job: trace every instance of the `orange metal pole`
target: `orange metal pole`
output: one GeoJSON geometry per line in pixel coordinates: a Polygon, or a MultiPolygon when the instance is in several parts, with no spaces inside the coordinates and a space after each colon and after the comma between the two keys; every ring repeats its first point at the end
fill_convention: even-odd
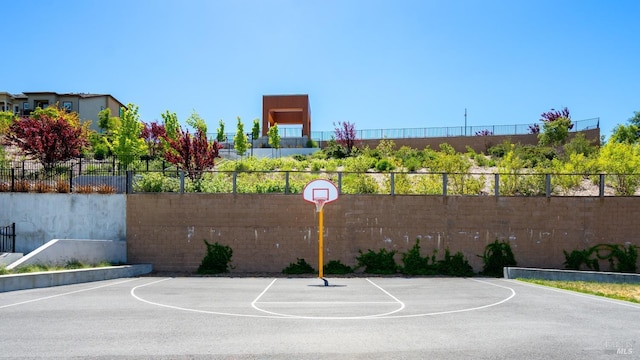
{"type": "Polygon", "coordinates": [[[323,210],[322,208],[319,212],[319,231],[318,252],[318,256],[319,278],[323,278],[323,210]]]}

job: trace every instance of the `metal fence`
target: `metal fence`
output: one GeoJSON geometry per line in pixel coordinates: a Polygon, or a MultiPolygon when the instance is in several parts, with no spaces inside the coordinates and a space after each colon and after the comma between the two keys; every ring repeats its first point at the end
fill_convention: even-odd
{"type": "Polygon", "coordinates": [[[26,160],[8,162],[5,166],[0,166],[0,192],[33,192],[46,193],[50,192],[67,193],[71,192],[82,193],[100,192],[105,193],[126,193],[128,171],[153,171],[158,170],[164,174],[175,173],[177,168],[164,160],[154,160],[143,157],[137,157],[133,159],[119,159],[115,157],[104,159],[79,158],[59,163],[51,169],[45,169],[39,162],[26,160]]]}
{"type": "MultiPolygon", "coordinates": [[[[411,128],[383,129],[372,129],[356,130],[356,137],[361,140],[382,139],[392,139],[415,138],[473,136],[484,135],[517,135],[532,134],[532,129],[541,124],[539,123],[534,123],[510,125],[486,125],[439,127],[411,128]]],[[[599,118],[591,118],[582,120],[572,121],[573,126],[570,131],[575,132],[599,128],[599,118]]],[[[302,137],[302,127],[282,127],[278,126],[279,134],[282,138],[297,138],[302,137]]],[[[335,131],[311,131],[311,140],[318,141],[328,141],[335,137],[335,131]]],[[[228,142],[232,144],[235,133],[226,134],[228,142]]],[[[215,138],[217,134],[207,134],[211,138],[215,138]]]]}
{"type": "Polygon", "coordinates": [[[199,174],[185,174],[174,166],[162,160],[152,160],[144,158],[126,162],[126,166],[114,158],[99,160],[77,159],[59,164],[55,168],[46,170],[38,163],[31,161],[14,162],[12,167],[0,167],[0,192],[75,193],[121,193],[172,192],[239,193],[270,193],[293,194],[301,193],[305,184],[317,178],[325,178],[335,182],[343,194],[418,195],[445,195],[546,196],[640,196],[637,190],[640,186],[640,174],[540,174],[523,172],[518,174],[496,173],[479,173],[453,174],[426,172],[356,172],[319,170],[315,171],[276,171],[206,171],[199,174]]]}
{"type": "Polygon", "coordinates": [[[552,174],[474,173],[393,172],[375,173],[370,172],[284,171],[206,171],[191,177],[182,172],[174,173],[169,176],[164,176],[158,172],[133,173],[128,177],[131,181],[129,188],[132,193],[147,193],[168,192],[181,193],[190,192],[244,194],[268,193],[277,194],[302,194],[304,187],[309,181],[317,179],[326,179],[335,183],[342,194],[406,195],[421,196],[429,195],[442,196],[535,196],[543,197],[568,196],[604,197],[609,196],[639,196],[640,174],[552,174]]]}
{"type": "Polygon", "coordinates": [[[15,252],[15,244],[16,236],[15,227],[15,223],[12,223],[11,225],[0,227],[0,253],[11,253],[15,252]]]}

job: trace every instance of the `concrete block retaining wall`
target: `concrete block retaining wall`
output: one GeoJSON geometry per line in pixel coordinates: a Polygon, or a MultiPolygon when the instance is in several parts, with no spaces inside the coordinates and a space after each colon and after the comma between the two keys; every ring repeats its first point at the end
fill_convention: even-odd
{"type": "MultiPolygon", "coordinates": [[[[498,239],[509,242],[519,266],[562,269],[565,260],[563,250],[583,249],[602,243],[640,245],[640,223],[636,220],[640,197],[561,197],[417,196],[342,195],[337,201],[324,208],[324,227],[325,261],[336,260],[353,266],[360,251],[385,249],[398,251],[397,263],[401,264],[401,253],[409,250],[419,238],[423,256],[427,256],[437,249],[439,259],[448,247],[452,253],[461,251],[476,271],[482,270],[482,255],[486,245],[498,239]]],[[[205,240],[230,246],[233,250],[234,272],[280,272],[290,263],[302,258],[317,268],[317,214],[313,205],[303,201],[301,195],[253,194],[136,194],[127,196],[127,244],[128,260],[133,263],[152,263],[157,271],[195,271],[206,254],[205,240]]]]}

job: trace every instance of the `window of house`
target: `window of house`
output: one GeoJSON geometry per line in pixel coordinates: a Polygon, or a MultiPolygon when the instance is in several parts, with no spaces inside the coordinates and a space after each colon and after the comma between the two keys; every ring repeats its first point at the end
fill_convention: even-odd
{"type": "Polygon", "coordinates": [[[48,100],[36,100],[35,103],[35,107],[38,108],[44,109],[48,107],[49,103],[48,104],[48,100]]]}

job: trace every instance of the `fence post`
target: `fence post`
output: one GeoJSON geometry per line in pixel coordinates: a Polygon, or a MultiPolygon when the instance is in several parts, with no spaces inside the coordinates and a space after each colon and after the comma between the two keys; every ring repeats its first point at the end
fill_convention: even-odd
{"type": "Polygon", "coordinates": [[[495,197],[499,197],[500,192],[499,191],[499,175],[500,174],[496,173],[494,175],[494,193],[495,197]]]}
{"type": "Polygon", "coordinates": [[[443,179],[443,196],[447,196],[447,189],[448,177],[447,173],[442,173],[443,179]]]}
{"type": "Polygon", "coordinates": [[[72,167],[69,171],[69,191],[70,193],[73,192],[73,171],[72,167]]]}
{"type": "Polygon", "coordinates": [[[184,171],[181,170],[179,173],[180,183],[180,192],[181,194],[184,193],[185,176],[184,171]]]}
{"type": "Polygon", "coordinates": [[[605,176],[604,174],[600,174],[599,177],[599,195],[602,199],[604,197],[605,183],[605,176]]]}
{"type": "Polygon", "coordinates": [[[390,174],[390,195],[394,195],[395,194],[395,190],[394,188],[395,186],[394,181],[395,179],[394,174],[392,171],[390,174]]]}
{"type": "Polygon", "coordinates": [[[548,199],[551,195],[551,176],[550,174],[546,174],[545,176],[545,180],[546,196],[548,199]]]}
{"type": "Polygon", "coordinates": [[[232,189],[232,193],[235,194],[236,194],[237,188],[237,171],[234,171],[233,174],[232,189]]]}
{"type": "Polygon", "coordinates": [[[338,191],[341,195],[342,191],[342,187],[341,189],[342,181],[342,172],[338,172],[338,191]]]}
{"type": "Polygon", "coordinates": [[[285,194],[289,194],[289,171],[286,171],[285,174],[285,194]]]}
{"type": "Polygon", "coordinates": [[[11,224],[12,232],[12,252],[15,253],[16,251],[15,245],[16,239],[15,222],[11,224]]]}
{"type": "Polygon", "coordinates": [[[11,191],[14,192],[15,192],[15,168],[12,167],[11,170],[11,191]]]}
{"type": "Polygon", "coordinates": [[[127,170],[126,173],[126,186],[125,193],[127,194],[131,194],[131,180],[132,182],[131,170],[127,170]]]}

